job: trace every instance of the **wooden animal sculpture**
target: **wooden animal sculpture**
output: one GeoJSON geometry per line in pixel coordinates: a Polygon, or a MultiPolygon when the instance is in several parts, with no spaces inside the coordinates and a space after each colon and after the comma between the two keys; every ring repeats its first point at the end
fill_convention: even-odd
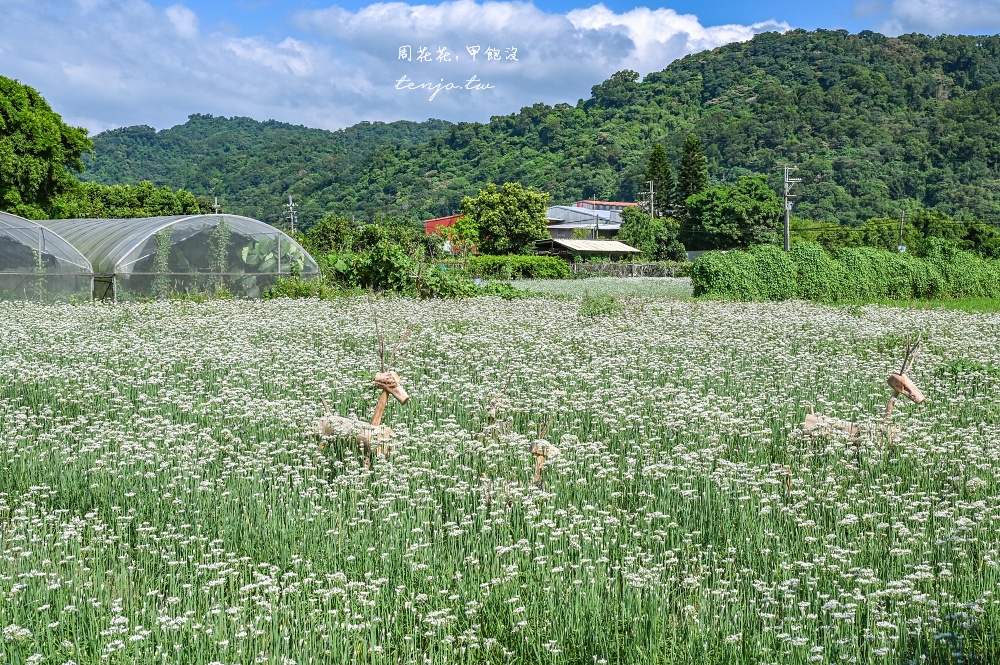
{"type": "Polygon", "coordinates": [[[393,433],[391,427],[381,424],[390,394],[401,404],[409,403],[410,397],[403,387],[399,375],[391,369],[401,348],[416,327],[411,323],[397,341],[390,355],[386,358],[385,345],[376,314],[375,323],[382,371],[375,374],[374,385],[382,391],[375,409],[371,423],[332,414],[325,399],[321,398],[326,414],[316,421],[312,432],[321,437],[330,437],[355,441],[364,453],[366,469],[370,468],[373,454],[388,457],[392,452],[393,433]]]}
{"type": "MultiPolygon", "coordinates": [[[[891,444],[893,429],[889,423],[890,415],[900,394],[919,405],[925,399],[922,393],[907,375],[912,366],[921,338],[919,333],[915,342],[911,346],[909,335],[907,339],[906,351],[900,371],[892,374],[886,379],[894,394],[889,399],[882,425],[875,427],[891,444]]],[[[806,417],[802,427],[803,434],[811,438],[835,432],[844,432],[856,443],[862,431],[858,424],[834,418],[814,414],[810,405],[810,412],[806,417]]]]}

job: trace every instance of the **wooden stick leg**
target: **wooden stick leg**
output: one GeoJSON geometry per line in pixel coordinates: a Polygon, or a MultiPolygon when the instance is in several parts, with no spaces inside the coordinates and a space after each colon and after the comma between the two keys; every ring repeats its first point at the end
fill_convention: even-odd
{"type": "Polygon", "coordinates": [[[890,416],[894,408],[896,402],[901,392],[893,390],[894,392],[888,403],[883,421],[883,428],[887,443],[890,445],[892,444],[892,427],[890,423],[890,416]]]}
{"type": "Polygon", "coordinates": [[[536,455],[534,472],[533,479],[535,485],[540,488],[542,484],[542,474],[544,466],[544,456],[540,455],[536,455]]]}
{"type": "Polygon", "coordinates": [[[372,421],[372,426],[378,427],[381,423],[389,395],[389,391],[383,390],[376,407],[372,421]]]}
{"type": "Polygon", "coordinates": [[[900,393],[895,390],[893,395],[888,402],[884,418],[884,422],[888,423],[888,420],[892,411],[893,411],[895,403],[900,393]]]}

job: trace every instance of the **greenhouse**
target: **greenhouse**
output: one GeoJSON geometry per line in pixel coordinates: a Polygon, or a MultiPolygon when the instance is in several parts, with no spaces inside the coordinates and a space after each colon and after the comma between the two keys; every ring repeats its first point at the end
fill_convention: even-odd
{"type": "Polygon", "coordinates": [[[75,300],[89,300],[93,291],[93,270],[90,262],[84,255],[56,233],[40,224],[8,213],[0,212],[0,300],[70,301],[75,300]]]}
{"type": "Polygon", "coordinates": [[[318,265],[298,243],[275,227],[250,218],[223,214],[127,219],[72,219],[43,221],[38,223],[63,238],[87,258],[93,267],[93,293],[95,298],[130,300],[141,298],[163,298],[175,294],[230,294],[236,297],[257,298],[281,276],[300,276],[308,279],[319,275],[318,265]]]}

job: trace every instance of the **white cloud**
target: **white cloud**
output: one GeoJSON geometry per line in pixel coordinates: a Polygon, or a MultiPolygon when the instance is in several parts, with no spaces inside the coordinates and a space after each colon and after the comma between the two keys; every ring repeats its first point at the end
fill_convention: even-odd
{"type": "MultiPolygon", "coordinates": [[[[887,7],[888,17],[879,29],[890,36],[912,32],[935,34],[952,33],[992,34],[1000,30],[1000,0],[893,0],[887,7]]],[[[866,2],[860,2],[855,11],[861,13],[869,6],[866,2]]]]}
{"type": "Polygon", "coordinates": [[[192,39],[198,35],[198,19],[195,13],[188,8],[182,5],[174,5],[165,9],[164,13],[175,29],[180,37],[187,39],[192,39]]]}
{"type": "Polygon", "coordinates": [[[619,15],[600,4],[589,8],[573,10],[566,15],[576,28],[601,32],[619,29],[628,36],[634,46],[632,51],[622,63],[642,73],[661,69],[674,59],[690,53],[713,48],[722,44],[748,40],[758,33],[769,31],[787,31],[791,27],[787,23],[771,20],[747,26],[733,24],[713,27],[703,27],[695,15],[679,14],[672,9],[664,8],[652,10],[645,7],[637,8],[619,15]]]}
{"type": "Polygon", "coordinates": [[[206,31],[195,12],[180,3],[161,10],[143,0],[0,0],[0,39],[4,55],[0,73],[35,87],[66,120],[98,131],[117,126],[146,124],[161,128],[182,122],[193,112],[277,120],[335,129],[364,120],[426,119],[483,120],[535,103],[575,102],[614,72],[629,67],[643,74],[662,69],[678,56],[738,40],[746,40],[762,30],[787,30],[787,24],[770,21],[753,25],[702,26],[696,17],[665,9],[639,8],[619,14],[599,5],[562,14],[546,12],[527,2],[449,0],[436,4],[375,3],[351,12],[337,6],[295,14],[296,32],[276,37],[206,31]],[[399,59],[399,49],[409,44],[415,56],[423,46],[431,56],[431,62],[399,59]],[[474,59],[467,46],[481,47],[474,59]],[[496,59],[487,58],[487,48],[495,49],[496,59]]]}

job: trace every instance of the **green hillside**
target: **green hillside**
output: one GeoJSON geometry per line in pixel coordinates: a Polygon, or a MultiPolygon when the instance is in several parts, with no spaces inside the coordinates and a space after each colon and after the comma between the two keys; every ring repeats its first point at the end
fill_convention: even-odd
{"type": "Polygon", "coordinates": [[[797,216],[853,224],[871,217],[898,215],[902,207],[922,205],[960,217],[1000,223],[1000,37],[906,35],[893,39],[873,32],[801,31],[768,34],[687,57],[641,79],[636,72],[620,72],[593,88],[591,97],[577,104],[535,105],[485,123],[365,123],[336,133],[272,122],[192,116],[187,124],[157,133],[148,128],[126,128],[94,137],[96,156],[88,164],[87,177],[103,183],[135,182],[146,179],[206,196],[220,195],[229,210],[274,220],[288,191],[303,201],[301,220],[308,224],[327,211],[369,218],[386,213],[418,219],[456,212],[460,200],[487,182],[517,181],[551,193],[554,203],[590,197],[634,200],[653,144],[661,141],[676,168],[684,138],[692,131],[702,139],[713,180],[730,181],[749,173],[765,173],[777,189],[782,163],[799,164],[797,216]]]}
{"type": "MultiPolygon", "coordinates": [[[[359,161],[377,149],[416,145],[440,133],[451,124],[437,119],[424,122],[363,123],[335,132],[272,121],[262,122],[240,117],[228,118],[195,114],[184,124],[158,132],[149,126],[135,126],[104,132],[94,137],[94,154],[84,158],[86,169],[81,179],[107,184],[136,184],[147,179],[156,184],[182,188],[204,197],[219,197],[226,212],[245,214],[273,222],[280,218],[289,193],[300,203],[299,214],[303,221],[318,219],[331,210],[328,199],[315,195],[348,177],[359,161]]],[[[339,200],[333,210],[343,210],[339,200]]]]}

